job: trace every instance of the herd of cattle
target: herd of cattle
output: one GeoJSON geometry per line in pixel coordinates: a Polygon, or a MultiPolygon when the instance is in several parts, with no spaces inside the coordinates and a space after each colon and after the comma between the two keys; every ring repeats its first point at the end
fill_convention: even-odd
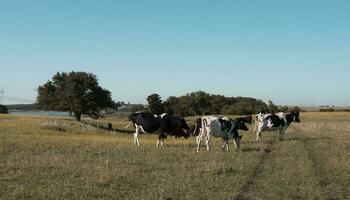
{"type": "Polygon", "coordinates": [[[152,133],[158,131],[159,133],[157,144],[157,148],[160,144],[164,147],[164,140],[168,136],[183,137],[187,138],[191,136],[196,136],[197,152],[199,152],[202,140],[205,139],[207,151],[211,150],[209,145],[211,136],[222,138],[223,142],[222,148],[228,150],[229,148],[229,140],[233,139],[236,149],[239,149],[242,137],[242,135],[239,135],[238,130],[249,131],[245,123],[254,123],[254,131],[257,137],[257,141],[261,140],[263,131],[278,131],[280,140],[283,140],[285,132],[292,122],[300,122],[299,116],[299,112],[291,112],[287,114],[283,113],[267,114],[259,113],[253,117],[249,116],[233,119],[226,117],[205,116],[196,120],[193,133],[184,119],[176,117],[165,113],[159,116],[151,113],[144,113],[138,112],[130,115],[129,119],[133,124],[135,128],[134,139],[134,143],[139,146],[140,145],[138,136],[141,132],[146,133],[152,133]]]}

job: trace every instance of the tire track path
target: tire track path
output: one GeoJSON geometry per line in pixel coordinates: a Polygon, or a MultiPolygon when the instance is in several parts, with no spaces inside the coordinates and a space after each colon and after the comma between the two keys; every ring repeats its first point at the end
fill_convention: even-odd
{"type": "Polygon", "coordinates": [[[250,195],[253,194],[253,191],[257,191],[261,185],[262,184],[264,184],[264,180],[266,179],[265,174],[266,169],[272,168],[274,155],[273,150],[274,146],[277,141],[276,138],[272,138],[268,143],[269,145],[263,150],[264,152],[258,163],[249,178],[245,185],[241,188],[240,193],[233,199],[238,200],[258,199],[255,197],[250,195]]]}
{"type": "Polygon", "coordinates": [[[306,154],[310,162],[311,162],[314,174],[317,180],[317,184],[322,195],[322,199],[330,200],[345,199],[349,199],[349,196],[344,195],[340,192],[336,192],[336,193],[329,188],[331,183],[335,180],[330,180],[330,179],[325,172],[327,171],[326,168],[324,161],[319,159],[317,149],[318,149],[322,147],[317,147],[317,143],[313,143],[322,140],[333,140],[333,138],[327,137],[323,137],[321,138],[306,138],[302,139],[302,143],[306,152],[306,154]]]}

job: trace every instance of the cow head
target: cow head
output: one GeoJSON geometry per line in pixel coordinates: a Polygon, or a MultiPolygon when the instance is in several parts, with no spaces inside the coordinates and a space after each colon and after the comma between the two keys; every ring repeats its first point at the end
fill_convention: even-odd
{"type": "Polygon", "coordinates": [[[300,123],[301,122],[299,116],[299,111],[295,111],[297,112],[291,112],[291,113],[293,117],[293,122],[300,123]]]}
{"type": "Polygon", "coordinates": [[[251,115],[249,115],[247,116],[238,118],[236,119],[242,120],[246,123],[251,124],[253,119],[251,115]]]}
{"type": "Polygon", "coordinates": [[[235,119],[237,120],[233,120],[234,124],[233,135],[234,143],[237,150],[241,147],[240,146],[241,140],[243,136],[239,134],[237,130],[249,131],[247,130],[249,130],[247,126],[245,124],[245,120],[243,119],[235,119]]]}
{"type": "Polygon", "coordinates": [[[245,120],[241,119],[236,119],[235,121],[234,119],[235,128],[236,130],[240,130],[247,131],[249,130],[247,126],[245,124],[245,120]]]}
{"type": "Polygon", "coordinates": [[[190,137],[191,135],[190,131],[188,130],[190,129],[185,119],[183,118],[181,118],[180,121],[180,128],[183,133],[183,134],[185,137],[186,138],[190,137]]]}

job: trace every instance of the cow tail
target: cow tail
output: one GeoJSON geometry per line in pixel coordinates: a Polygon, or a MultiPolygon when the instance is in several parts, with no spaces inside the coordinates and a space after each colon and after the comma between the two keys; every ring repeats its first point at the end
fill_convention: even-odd
{"type": "Polygon", "coordinates": [[[207,135],[207,127],[208,123],[206,118],[203,118],[202,121],[202,136],[205,135],[207,135]]]}
{"type": "Polygon", "coordinates": [[[253,133],[256,133],[258,124],[258,115],[255,115],[255,116],[252,122],[254,124],[252,124],[254,127],[253,131],[255,132],[253,133]]]}
{"type": "Polygon", "coordinates": [[[196,134],[198,127],[198,123],[195,123],[195,127],[194,130],[192,134],[194,136],[198,136],[196,134]]]}

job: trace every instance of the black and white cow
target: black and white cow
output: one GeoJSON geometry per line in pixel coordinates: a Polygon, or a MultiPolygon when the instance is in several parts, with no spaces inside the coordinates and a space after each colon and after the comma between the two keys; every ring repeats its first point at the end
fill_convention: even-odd
{"type": "Polygon", "coordinates": [[[253,117],[250,115],[247,116],[235,118],[235,120],[241,120],[245,122],[246,123],[251,124],[253,120],[253,117]]]}
{"type": "Polygon", "coordinates": [[[221,137],[223,140],[223,147],[222,145],[223,151],[226,146],[227,152],[229,148],[228,141],[233,138],[236,149],[239,149],[242,136],[239,136],[238,130],[249,131],[245,124],[245,121],[241,119],[235,120],[228,118],[221,118],[210,116],[205,116],[202,118],[196,120],[196,127],[194,133],[196,137],[197,148],[197,152],[199,152],[200,146],[201,141],[205,136],[207,151],[211,150],[209,144],[211,136],[217,137],[221,137]]]}
{"type": "Polygon", "coordinates": [[[168,135],[171,136],[184,137],[186,138],[190,136],[189,131],[189,127],[184,119],[169,115],[165,113],[159,116],[155,115],[151,113],[134,113],[129,116],[129,119],[133,124],[135,128],[134,139],[134,143],[139,146],[140,145],[138,137],[141,131],[144,133],[153,133],[158,131],[159,133],[157,144],[157,148],[160,143],[164,147],[164,139],[166,139],[168,135]]]}
{"type": "MultiPolygon", "coordinates": [[[[200,132],[202,127],[201,122],[202,124],[202,118],[197,118],[195,122],[195,126],[193,130],[192,136],[196,136],[196,137],[198,136],[200,132]]],[[[247,116],[235,118],[235,120],[239,121],[243,121],[245,123],[252,124],[253,122],[254,121],[252,116],[250,115],[247,116]]]]}
{"type": "Polygon", "coordinates": [[[286,129],[289,127],[292,122],[296,122],[299,123],[300,121],[299,116],[299,112],[292,112],[288,114],[286,114],[282,112],[274,114],[264,114],[260,113],[255,116],[255,127],[254,129],[256,133],[257,137],[257,141],[261,140],[262,138],[261,134],[265,131],[276,131],[276,129],[279,133],[279,140],[283,140],[286,129]]]}

